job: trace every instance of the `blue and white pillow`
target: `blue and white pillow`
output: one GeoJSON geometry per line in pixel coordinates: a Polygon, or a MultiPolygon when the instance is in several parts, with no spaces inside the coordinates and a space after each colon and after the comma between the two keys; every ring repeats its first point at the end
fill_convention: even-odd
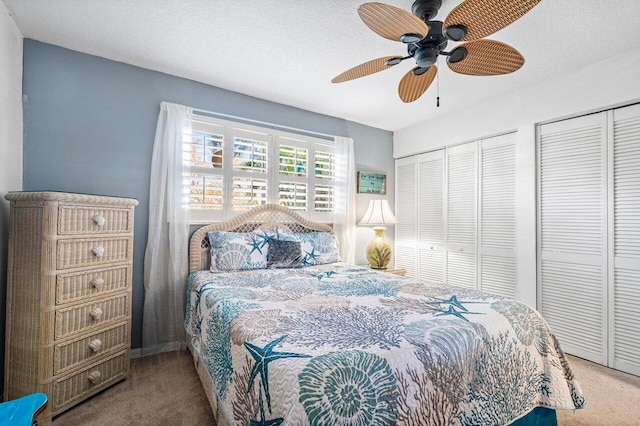
{"type": "Polygon", "coordinates": [[[341,261],[337,239],[333,232],[321,232],[295,233],[287,230],[277,229],[278,234],[277,238],[280,240],[300,242],[301,248],[301,262],[302,266],[308,266],[332,263],[341,261]]]}
{"type": "Polygon", "coordinates": [[[209,231],[207,234],[210,242],[211,262],[210,272],[221,272],[236,271],[258,269],[266,269],[267,265],[267,258],[269,247],[268,241],[270,237],[274,237],[276,233],[271,233],[264,231],[256,231],[245,233],[241,233],[222,231],[209,231]]]}

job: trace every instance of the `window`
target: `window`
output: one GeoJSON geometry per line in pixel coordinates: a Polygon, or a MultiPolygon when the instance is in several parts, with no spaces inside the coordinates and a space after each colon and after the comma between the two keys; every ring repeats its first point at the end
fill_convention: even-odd
{"type": "Polygon", "coordinates": [[[185,169],[183,183],[184,203],[188,207],[190,221],[202,223],[228,219],[250,208],[268,203],[275,203],[289,207],[308,219],[316,221],[331,221],[335,204],[336,180],[336,166],[335,149],[332,141],[203,116],[194,115],[192,134],[185,136],[183,154],[185,169]]]}
{"type": "Polygon", "coordinates": [[[183,192],[186,196],[185,200],[189,207],[195,209],[206,209],[221,210],[223,206],[223,176],[222,172],[223,146],[223,128],[206,122],[197,122],[197,128],[194,121],[194,128],[191,135],[186,135],[183,144],[183,161],[190,171],[183,176],[183,192]]]}

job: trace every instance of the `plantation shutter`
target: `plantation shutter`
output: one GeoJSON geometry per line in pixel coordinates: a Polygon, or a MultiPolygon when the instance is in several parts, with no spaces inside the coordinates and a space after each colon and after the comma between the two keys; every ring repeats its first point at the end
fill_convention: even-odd
{"type": "Polygon", "coordinates": [[[416,193],[418,186],[416,181],[417,175],[417,165],[414,157],[407,158],[396,160],[396,186],[395,190],[396,200],[396,208],[395,215],[398,221],[395,227],[395,249],[394,253],[395,261],[395,267],[406,269],[406,275],[410,277],[416,277],[417,251],[417,240],[416,236],[417,222],[417,212],[416,193]]]}
{"type": "Polygon", "coordinates": [[[444,209],[444,150],[440,150],[418,156],[417,161],[419,187],[417,192],[418,200],[418,264],[417,277],[432,282],[445,282],[445,232],[444,209]]]}
{"type": "Polygon", "coordinates": [[[481,290],[515,299],[516,279],[515,247],[516,241],[515,184],[516,180],[515,159],[515,148],[516,134],[512,133],[488,139],[481,141],[480,180],[481,187],[479,200],[480,220],[480,260],[479,279],[481,290]]]}
{"type": "Polygon", "coordinates": [[[267,183],[269,134],[251,131],[235,127],[232,131],[233,155],[232,165],[233,171],[232,188],[231,193],[233,210],[247,210],[259,205],[263,205],[268,202],[267,183]]]}
{"type": "Polygon", "coordinates": [[[613,110],[613,171],[609,174],[614,179],[613,199],[610,198],[610,212],[613,206],[613,224],[610,228],[614,241],[612,273],[610,277],[610,294],[613,301],[613,312],[610,316],[612,324],[611,366],[640,376],[640,314],[638,310],[640,303],[640,104],[613,110]]]}
{"type": "Polygon", "coordinates": [[[606,114],[600,113],[544,125],[539,128],[539,279],[541,295],[540,302],[541,311],[567,352],[598,363],[606,363],[606,228],[607,202],[606,185],[607,177],[606,154],[606,114]]]}
{"type": "Polygon", "coordinates": [[[195,215],[213,217],[221,220],[225,193],[225,184],[223,164],[223,153],[226,137],[225,127],[193,119],[193,127],[191,134],[183,143],[183,161],[188,171],[183,172],[183,191],[186,203],[195,215]]]}
{"type": "Polygon", "coordinates": [[[474,142],[448,148],[446,156],[447,160],[447,241],[446,278],[448,284],[475,289],[476,285],[476,256],[475,252],[476,240],[476,227],[477,169],[476,165],[477,143],[474,142]]]}

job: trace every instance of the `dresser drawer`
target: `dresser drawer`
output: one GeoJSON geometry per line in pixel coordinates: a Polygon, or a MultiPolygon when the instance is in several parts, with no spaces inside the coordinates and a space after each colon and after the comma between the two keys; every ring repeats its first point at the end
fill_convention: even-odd
{"type": "Polygon", "coordinates": [[[100,206],[65,204],[59,205],[58,224],[58,234],[65,235],[97,234],[102,233],[132,233],[132,209],[100,206]]]}
{"type": "Polygon", "coordinates": [[[130,342],[129,333],[129,322],[124,322],[82,338],[61,344],[55,345],[54,354],[54,375],[64,374],[63,373],[88,360],[100,358],[104,356],[127,348],[130,342]]]}
{"type": "Polygon", "coordinates": [[[129,299],[128,294],[121,294],[109,299],[104,299],[67,308],[58,309],[55,314],[55,340],[59,340],[72,334],[90,330],[101,326],[106,323],[128,318],[129,312],[129,299]]]}
{"type": "Polygon", "coordinates": [[[129,289],[131,273],[129,264],[124,266],[120,266],[73,273],[59,274],[56,279],[57,283],[56,288],[56,304],[59,305],[98,295],[105,295],[114,292],[129,289]]]}
{"type": "Polygon", "coordinates": [[[125,377],[127,373],[128,357],[128,352],[125,351],[100,363],[95,364],[68,377],[53,382],[52,409],[55,412],[58,408],[67,406],[85,398],[101,389],[106,387],[125,377]]]}
{"type": "Polygon", "coordinates": [[[57,246],[57,255],[56,262],[58,270],[97,265],[110,263],[131,261],[131,237],[123,237],[121,238],[71,239],[58,241],[57,246]]]}

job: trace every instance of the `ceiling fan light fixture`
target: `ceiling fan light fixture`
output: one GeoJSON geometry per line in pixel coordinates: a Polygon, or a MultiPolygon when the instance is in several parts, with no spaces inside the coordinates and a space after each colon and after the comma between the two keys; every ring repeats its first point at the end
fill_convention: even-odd
{"type": "Polygon", "coordinates": [[[400,38],[401,43],[410,44],[415,43],[421,40],[422,40],[423,37],[417,34],[410,33],[406,34],[403,34],[400,38]]]}
{"type": "Polygon", "coordinates": [[[466,37],[467,33],[467,28],[463,25],[451,25],[444,28],[443,33],[447,38],[453,41],[461,41],[466,37]]]}
{"type": "Polygon", "coordinates": [[[459,46],[453,50],[449,55],[447,58],[447,63],[452,64],[460,62],[466,58],[468,54],[468,50],[463,46],[459,46]]]}
{"type": "Polygon", "coordinates": [[[439,50],[436,48],[428,47],[424,47],[416,50],[414,56],[416,63],[419,67],[429,67],[435,64],[437,60],[439,54],[439,50]]]}
{"type": "Polygon", "coordinates": [[[396,65],[402,62],[403,58],[399,57],[392,57],[394,58],[387,59],[384,63],[384,65],[388,67],[396,65]]]}
{"type": "Polygon", "coordinates": [[[423,74],[429,70],[431,68],[429,67],[416,67],[411,70],[411,71],[414,76],[419,76],[423,74]]]}

